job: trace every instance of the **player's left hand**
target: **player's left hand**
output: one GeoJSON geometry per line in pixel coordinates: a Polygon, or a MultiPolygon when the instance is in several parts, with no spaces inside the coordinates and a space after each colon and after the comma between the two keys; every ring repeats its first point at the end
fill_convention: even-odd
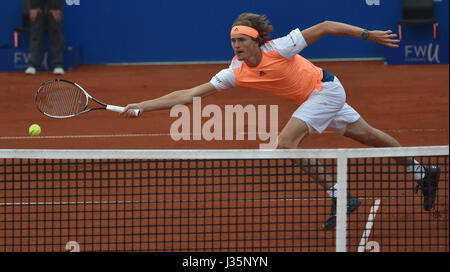
{"type": "Polygon", "coordinates": [[[399,39],[395,39],[397,38],[397,34],[393,34],[391,30],[383,31],[375,30],[373,31],[369,31],[368,41],[369,40],[370,40],[383,45],[386,46],[394,48],[398,48],[399,47],[398,43],[401,41],[399,39]]]}

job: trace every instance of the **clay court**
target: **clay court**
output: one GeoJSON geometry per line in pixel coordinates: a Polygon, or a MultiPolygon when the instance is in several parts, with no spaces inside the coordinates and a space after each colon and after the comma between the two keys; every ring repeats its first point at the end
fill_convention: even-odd
{"type": "MultiPolygon", "coordinates": [[[[107,111],[96,111],[68,119],[53,119],[40,114],[34,104],[34,95],[37,88],[41,83],[54,77],[50,72],[42,72],[36,76],[27,76],[20,72],[0,74],[0,122],[2,129],[0,136],[0,149],[216,149],[258,149],[260,142],[246,139],[241,141],[208,141],[204,140],[174,141],[170,136],[170,125],[177,119],[169,116],[169,110],[144,113],[140,118],[130,119],[123,118],[116,113],[107,111]],[[28,127],[35,122],[43,129],[41,135],[34,137],[28,135],[28,127]]],[[[386,66],[380,61],[320,62],[314,63],[339,77],[347,92],[347,102],[355,108],[371,125],[393,135],[403,146],[424,146],[449,145],[449,65],[386,66]]],[[[85,65],[75,70],[66,73],[63,78],[77,82],[93,96],[108,104],[121,105],[158,97],[171,91],[191,87],[206,82],[227,64],[199,64],[195,65],[165,65],[119,66],[85,65]]],[[[284,126],[297,106],[291,102],[272,97],[258,92],[236,88],[218,93],[203,100],[201,105],[215,104],[223,108],[226,105],[278,105],[279,131],[284,126]]],[[[314,134],[306,138],[302,143],[301,148],[359,148],[364,146],[337,134],[327,132],[321,135],[314,134]]],[[[372,200],[361,210],[361,214],[367,214],[373,204],[372,200]]],[[[445,186],[447,199],[442,199],[441,207],[448,207],[448,185],[445,186]]],[[[448,216],[447,223],[438,222],[434,223],[447,228],[448,238],[448,216]]],[[[430,251],[448,250],[448,243],[446,248],[429,248],[430,251]]],[[[442,177],[448,183],[448,169],[442,177]]],[[[413,251],[415,249],[406,247],[399,250],[413,251]]],[[[303,213],[294,208],[291,213],[303,213]]],[[[47,248],[34,248],[34,250],[50,250],[47,248]]],[[[94,248],[94,250],[108,250],[104,248],[94,248]]],[[[333,242],[332,237],[325,238],[333,242]]],[[[326,213],[320,209],[318,213],[326,213]]]]}
{"type": "MultiPolygon", "coordinates": [[[[136,119],[125,119],[115,113],[103,111],[92,112],[75,118],[59,120],[49,118],[39,113],[34,104],[34,92],[41,83],[54,77],[50,72],[42,72],[36,76],[27,76],[22,73],[0,73],[1,115],[2,132],[0,138],[0,148],[121,149],[218,149],[241,148],[250,149],[259,147],[259,141],[173,141],[170,136],[170,126],[177,118],[169,117],[169,110],[147,113],[136,119]],[[28,126],[34,123],[39,123],[42,129],[41,137],[28,137],[28,126]]],[[[449,95],[448,65],[386,66],[380,61],[368,62],[320,62],[315,64],[337,75],[347,91],[347,102],[355,108],[371,125],[384,131],[395,137],[405,146],[438,145],[449,145],[449,111],[448,107],[449,95]]],[[[87,90],[91,95],[108,104],[121,105],[158,97],[171,91],[191,87],[206,82],[228,64],[207,64],[201,65],[125,66],[108,66],[86,65],[67,73],[63,78],[75,81],[87,90]]],[[[214,95],[202,101],[202,107],[208,104],[225,105],[278,105],[280,131],[296,108],[294,103],[253,91],[234,88],[214,95]]],[[[361,147],[358,143],[332,133],[309,136],[302,144],[302,148],[328,148],[361,147]]]]}

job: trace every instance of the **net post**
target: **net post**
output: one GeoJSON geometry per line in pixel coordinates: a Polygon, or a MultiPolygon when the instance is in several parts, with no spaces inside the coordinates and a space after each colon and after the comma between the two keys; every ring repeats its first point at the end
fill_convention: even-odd
{"type": "Polygon", "coordinates": [[[347,207],[347,160],[348,160],[347,156],[343,150],[339,150],[337,156],[337,196],[336,219],[336,252],[346,252],[346,235],[347,213],[346,215],[347,207]]]}

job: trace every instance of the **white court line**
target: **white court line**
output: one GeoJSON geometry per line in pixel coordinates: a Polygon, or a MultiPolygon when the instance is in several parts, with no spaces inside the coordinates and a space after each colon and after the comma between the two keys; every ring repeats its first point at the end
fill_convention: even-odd
{"type": "MultiPolygon", "coordinates": [[[[141,201],[137,200],[133,201],[132,200],[128,201],[124,200],[120,201],[73,201],[51,202],[12,202],[0,203],[0,207],[3,206],[43,206],[50,205],[48,206],[57,205],[87,205],[110,204],[140,204],[163,203],[170,203],[193,202],[213,202],[218,201],[213,199],[209,200],[187,199],[189,200],[173,199],[175,200],[169,200],[159,201],[149,200],[141,201]]],[[[247,198],[245,199],[233,199],[221,200],[222,202],[226,201],[245,202],[261,202],[268,201],[272,202],[277,201],[325,201],[328,199],[326,198],[297,198],[275,199],[251,199],[247,198]]]]}
{"type": "Polygon", "coordinates": [[[150,134],[116,134],[94,135],[74,135],[52,136],[10,136],[0,137],[0,140],[16,140],[37,139],[58,139],[79,138],[106,138],[127,137],[149,137],[166,136],[170,136],[170,134],[168,133],[152,133],[150,134]]]}
{"type": "MultiPolygon", "coordinates": [[[[151,200],[147,200],[143,201],[135,200],[125,201],[127,200],[117,201],[62,201],[40,202],[0,202],[0,207],[5,206],[41,206],[50,205],[48,206],[57,205],[87,205],[110,204],[130,204],[163,203],[170,203],[193,202],[214,202],[214,199],[210,200],[201,200],[193,199],[185,200],[176,199],[172,200],[158,201],[151,200]]],[[[327,197],[319,197],[317,198],[295,198],[273,199],[236,199],[220,200],[223,201],[254,202],[271,201],[305,201],[309,202],[314,201],[326,201],[330,199],[327,197]]],[[[376,208],[377,210],[381,200],[380,198],[377,198],[374,206],[378,205],[376,208]]],[[[412,197],[406,197],[406,199],[422,199],[418,196],[414,196],[412,197]]],[[[394,197],[385,197],[381,199],[398,199],[394,197]]],[[[374,198],[359,198],[362,199],[371,200],[374,198]]],[[[367,236],[368,238],[370,234],[370,229],[367,236]]],[[[374,213],[373,218],[376,217],[374,213]]],[[[366,228],[367,231],[367,225],[366,228]]]]}
{"type": "Polygon", "coordinates": [[[381,201],[380,199],[376,199],[375,202],[375,204],[371,207],[371,211],[370,211],[367,223],[358,248],[358,252],[364,252],[366,246],[370,235],[371,229],[372,229],[375,217],[381,201]]]}
{"type": "MultiPolygon", "coordinates": [[[[4,136],[0,137],[0,140],[17,140],[38,139],[64,139],[75,138],[73,139],[82,138],[109,138],[132,137],[152,137],[171,136],[172,134],[168,133],[149,133],[145,134],[114,134],[92,135],[66,135],[56,136],[58,135],[52,136],[4,136]]],[[[444,132],[448,129],[392,129],[390,130],[383,130],[384,132],[393,133],[406,133],[417,132],[421,133],[428,132],[444,132]]],[[[173,134],[175,136],[182,136],[189,135],[189,136],[193,135],[191,132],[187,134],[173,134]]],[[[329,134],[334,133],[329,131],[325,131],[322,133],[329,134]]],[[[240,133],[245,135],[249,133],[244,132],[240,133]]]]}

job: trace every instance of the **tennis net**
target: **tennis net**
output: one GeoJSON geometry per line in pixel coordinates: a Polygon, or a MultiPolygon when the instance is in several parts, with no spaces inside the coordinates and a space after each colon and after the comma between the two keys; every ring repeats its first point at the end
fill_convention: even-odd
{"type": "Polygon", "coordinates": [[[448,146],[391,148],[267,150],[0,150],[0,252],[82,251],[225,252],[320,252],[343,251],[448,251],[448,209],[449,203],[448,172],[448,146]],[[421,191],[415,192],[416,183],[404,167],[395,162],[395,157],[412,157],[427,167],[432,165],[441,168],[435,205],[429,212],[424,209],[421,191]],[[322,186],[322,179],[337,181],[336,226],[324,231],[324,224],[330,217],[333,201],[322,186]],[[346,211],[347,192],[359,199],[361,205],[347,216],[346,211]]]}

